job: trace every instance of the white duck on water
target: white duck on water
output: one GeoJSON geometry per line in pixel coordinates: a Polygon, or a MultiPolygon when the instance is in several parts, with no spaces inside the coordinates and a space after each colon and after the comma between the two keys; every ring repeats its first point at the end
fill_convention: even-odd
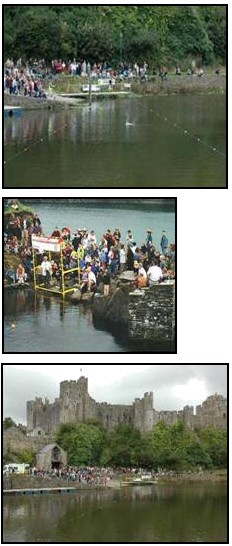
{"type": "Polygon", "coordinates": [[[133,126],[136,124],[134,123],[129,121],[129,117],[127,113],[125,125],[128,126],[133,126]]]}

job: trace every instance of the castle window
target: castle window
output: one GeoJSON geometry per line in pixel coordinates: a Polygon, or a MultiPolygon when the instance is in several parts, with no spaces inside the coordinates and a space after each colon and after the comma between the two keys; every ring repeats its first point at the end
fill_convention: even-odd
{"type": "Polygon", "coordinates": [[[223,419],[227,418],[226,417],[226,413],[223,413],[223,419]]]}

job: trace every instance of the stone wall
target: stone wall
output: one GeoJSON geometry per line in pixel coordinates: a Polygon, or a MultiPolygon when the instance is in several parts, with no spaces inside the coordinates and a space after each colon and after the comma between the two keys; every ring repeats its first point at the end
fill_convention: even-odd
{"type": "Polygon", "coordinates": [[[213,426],[217,422],[217,428],[226,428],[227,424],[227,399],[220,395],[216,394],[215,395],[208,397],[206,401],[201,405],[197,406],[196,411],[196,415],[194,420],[197,427],[201,428],[204,426],[213,426]]]}
{"type": "Polygon", "coordinates": [[[46,471],[50,471],[53,467],[60,468],[67,465],[67,454],[61,447],[56,444],[50,444],[52,445],[47,445],[42,448],[36,455],[36,466],[40,469],[46,471]],[[56,453],[54,456],[54,449],[56,449],[56,453]],[[55,467],[54,465],[55,462],[55,467]]]}
{"type": "Polygon", "coordinates": [[[48,443],[48,436],[29,437],[22,433],[18,428],[14,427],[10,427],[10,428],[3,431],[3,450],[4,456],[8,452],[14,453],[21,452],[26,449],[31,450],[37,452],[40,448],[48,443]]]}
{"type": "Polygon", "coordinates": [[[160,342],[173,342],[175,334],[175,283],[170,284],[162,283],[137,291],[129,293],[129,312],[128,331],[129,339],[139,341],[160,342]]]}

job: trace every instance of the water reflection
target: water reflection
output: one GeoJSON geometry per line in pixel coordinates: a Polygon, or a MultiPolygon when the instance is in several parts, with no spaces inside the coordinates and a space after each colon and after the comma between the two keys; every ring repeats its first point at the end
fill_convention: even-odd
{"type": "Polygon", "coordinates": [[[111,100],[93,103],[92,108],[82,105],[71,110],[53,111],[34,111],[26,112],[20,117],[6,118],[4,126],[5,161],[5,187],[29,187],[37,185],[41,187],[93,186],[119,187],[148,185],[148,187],[163,186],[224,186],[226,179],[226,159],[187,135],[195,135],[207,145],[226,153],[226,102],[224,96],[176,96],[174,97],[144,97],[131,100],[111,100]],[[18,168],[23,168],[23,180],[18,178],[18,168]],[[133,126],[126,126],[126,116],[133,122],[133,126]]]}
{"type": "Polygon", "coordinates": [[[226,516],[227,499],[226,487],[220,485],[216,486],[204,485],[196,485],[192,487],[168,485],[164,486],[159,485],[145,487],[123,488],[119,490],[110,490],[81,492],[59,495],[22,496],[13,498],[4,497],[3,517],[4,525],[4,540],[8,542],[13,540],[17,542],[107,542],[219,542],[226,542],[227,523],[226,516]]]}
{"type": "Polygon", "coordinates": [[[5,352],[135,352],[173,352],[175,348],[175,341],[159,344],[146,341],[129,343],[126,328],[117,324],[108,324],[104,321],[93,319],[92,306],[87,304],[74,305],[70,302],[61,300],[59,297],[22,289],[6,289],[4,296],[4,314],[5,318],[4,347],[5,352]]]}
{"type": "Polygon", "coordinates": [[[5,333],[5,342],[4,347],[5,351],[20,352],[104,352],[110,351],[127,352],[127,347],[122,344],[119,339],[115,340],[111,333],[102,328],[101,333],[96,335],[95,325],[93,325],[92,310],[91,306],[87,305],[80,305],[76,306],[55,296],[48,296],[31,290],[17,289],[6,289],[4,297],[5,333]],[[10,327],[14,322],[14,328],[10,327]]]}

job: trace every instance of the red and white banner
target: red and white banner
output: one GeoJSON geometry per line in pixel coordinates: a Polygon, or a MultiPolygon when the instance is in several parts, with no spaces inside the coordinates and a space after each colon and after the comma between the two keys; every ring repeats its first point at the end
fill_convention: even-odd
{"type": "Polygon", "coordinates": [[[62,240],[57,238],[53,238],[39,237],[32,235],[32,248],[38,249],[40,253],[41,253],[45,251],[56,252],[60,252],[62,247],[62,240]]]}

